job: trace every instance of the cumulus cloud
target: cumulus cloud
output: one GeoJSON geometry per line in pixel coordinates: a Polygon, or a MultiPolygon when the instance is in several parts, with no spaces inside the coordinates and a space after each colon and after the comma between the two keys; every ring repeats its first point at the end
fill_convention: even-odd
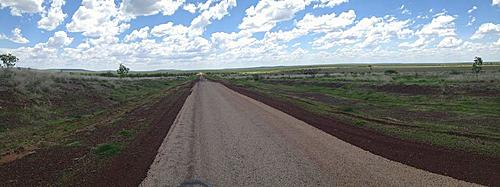
{"type": "Polygon", "coordinates": [[[499,46],[500,46],[500,37],[494,44],[494,45],[499,46]]]}
{"type": "Polygon", "coordinates": [[[46,30],[51,31],[53,30],[63,22],[67,15],[62,11],[62,7],[65,3],[65,0],[52,0],[51,2],[50,9],[46,12],[42,14],[42,18],[38,21],[38,27],[46,30]]]}
{"type": "Polygon", "coordinates": [[[188,33],[189,31],[188,27],[186,27],[182,25],[173,25],[175,24],[171,22],[167,22],[169,23],[161,24],[156,26],[151,29],[151,34],[154,36],[159,37],[168,36],[183,35],[188,33]]]}
{"type": "Polygon", "coordinates": [[[185,5],[184,4],[183,9],[191,13],[195,13],[197,8],[196,7],[194,4],[190,3],[189,3],[185,5]]]}
{"type": "Polygon", "coordinates": [[[311,14],[306,14],[302,20],[298,21],[297,28],[315,32],[324,32],[331,31],[345,27],[352,24],[356,18],[355,10],[348,10],[350,11],[344,12],[337,16],[335,13],[327,14],[319,16],[315,16],[311,14]]]}
{"type": "Polygon", "coordinates": [[[148,37],[148,33],[150,29],[147,25],[146,27],[140,28],[142,29],[132,31],[132,32],[124,37],[124,41],[127,42],[133,41],[139,39],[146,39],[148,37]]]}
{"type": "Polygon", "coordinates": [[[500,35],[500,24],[488,23],[484,23],[478,28],[472,36],[471,39],[480,39],[487,35],[487,34],[500,35]]]}
{"type": "Polygon", "coordinates": [[[243,19],[242,23],[237,27],[242,30],[247,30],[253,32],[263,32],[271,30],[279,22],[293,19],[296,13],[300,11],[306,9],[304,8],[312,2],[309,0],[285,0],[281,1],[271,0],[261,0],[254,6],[252,6],[245,11],[246,15],[243,19]]]}
{"type": "Polygon", "coordinates": [[[10,8],[11,15],[16,16],[20,16],[24,13],[39,13],[43,11],[44,9],[42,6],[43,0],[0,0],[0,9],[6,8],[6,7],[10,8]]]}
{"type": "Polygon", "coordinates": [[[440,14],[434,18],[433,19],[429,24],[424,25],[422,29],[417,32],[416,34],[421,35],[434,35],[446,37],[447,36],[455,36],[456,34],[455,29],[455,25],[454,20],[457,19],[453,16],[442,14],[440,14]]]}
{"type": "Polygon", "coordinates": [[[462,45],[462,40],[455,37],[445,37],[438,45],[438,47],[443,48],[451,48],[458,47],[461,43],[462,45]]]}
{"type": "Polygon", "coordinates": [[[74,14],[71,22],[66,25],[67,30],[70,32],[82,32],[83,36],[94,37],[98,37],[106,35],[111,35],[113,36],[118,34],[129,28],[130,25],[125,23],[121,23],[121,19],[123,19],[119,14],[118,10],[115,5],[114,1],[102,0],[83,0],[81,5],[74,14]]]}
{"type": "Polygon", "coordinates": [[[364,18],[358,22],[352,27],[346,30],[330,32],[312,42],[313,46],[319,49],[328,49],[338,45],[351,44],[361,48],[388,42],[392,38],[404,38],[413,34],[413,30],[409,29],[410,24],[410,20],[404,20],[400,21],[393,17],[389,16],[385,16],[384,18],[378,17],[374,17],[364,18]]]}
{"type": "Polygon", "coordinates": [[[495,6],[500,6],[500,0],[492,0],[492,5],[495,6]]]}
{"type": "Polygon", "coordinates": [[[21,29],[17,28],[14,28],[11,33],[12,33],[11,36],[7,36],[3,34],[0,33],[0,40],[4,39],[9,40],[16,43],[24,44],[29,42],[29,40],[23,36],[22,37],[21,31],[22,33],[21,29]]]}
{"type": "Polygon", "coordinates": [[[225,16],[229,14],[229,9],[236,6],[237,5],[236,0],[222,0],[217,4],[205,10],[197,17],[192,20],[190,28],[195,34],[201,35],[203,32],[206,26],[212,23],[212,20],[220,20],[225,16]]]}
{"type": "Polygon", "coordinates": [[[53,36],[48,39],[47,45],[50,47],[60,47],[67,46],[71,44],[73,40],[73,38],[67,36],[66,32],[62,31],[56,31],[53,36]]]}
{"type": "Polygon", "coordinates": [[[128,15],[135,17],[136,16],[145,16],[157,14],[161,12],[164,15],[170,15],[174,14],[179,7],[183,5],[184,0],[145,0],[147,1],[141,0],[124,0],[120,6],[121,11],[128,15]]]}
{"type": "Polygon", "coordinates": [[[400,47],[415,48],[419,48],[423,47],[429,43],[429,41],[422,37],[421,37],[416,40],[417,41],[411,42],[403,42],[399,44],[400,47]]]}
{"type": "Polygon", "coordinates": [[[331,8],[339,5],[345,3],[349,2],[349,0],[315,0],[320,2],[319,3],[314,5],[314,8],[324,8],[326,7],[331,8]]]}

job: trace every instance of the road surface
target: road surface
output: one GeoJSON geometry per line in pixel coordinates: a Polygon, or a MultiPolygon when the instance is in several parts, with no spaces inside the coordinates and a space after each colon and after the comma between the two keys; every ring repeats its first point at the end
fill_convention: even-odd
{"type": "Polygon", "coordinates": [[[235,92],[218,83],[202,80],[196,84],[159,150],[158,154],[141,186],[191,186],[187,184],[200,184],[194,186],[468,186],[475,185],[444,176],[417,169],[370,153],[323,132],[278,110],[235,92]]]}

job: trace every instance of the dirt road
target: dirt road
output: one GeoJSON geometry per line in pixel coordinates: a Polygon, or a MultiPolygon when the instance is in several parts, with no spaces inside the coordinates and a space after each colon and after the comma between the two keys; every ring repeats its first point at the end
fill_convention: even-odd
{"type": "Polygon", "coordinates": [[[475,185],[448,177],[427,172],[385,159],[340,140],[282,112],[233,91],[217,83],[202,80],[194,86],[193,91],[187,100],[159,150],[158,154],[141,186],[178,186],[183,184],[205,184],[209,186],[330,186],[334,185],[343,186],[468,186],[475,185]]]}

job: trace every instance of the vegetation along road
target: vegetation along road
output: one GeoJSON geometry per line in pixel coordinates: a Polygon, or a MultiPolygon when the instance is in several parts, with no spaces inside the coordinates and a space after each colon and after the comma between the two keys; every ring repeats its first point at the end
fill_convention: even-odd
{"type": "Polygon", "coordinates": [[[338,185],[371,186],[472,186],[473,184],[414,168],[373,154],[343,141],[309,125],[287,114],[229,89],[221,84],[205,80],[202,80],[195,85],[163,143],[160,147],[158,154],[141,186],[176,186],[180,184],[202,184],[217,186],[326,186],[334,184],[338,185]]]}

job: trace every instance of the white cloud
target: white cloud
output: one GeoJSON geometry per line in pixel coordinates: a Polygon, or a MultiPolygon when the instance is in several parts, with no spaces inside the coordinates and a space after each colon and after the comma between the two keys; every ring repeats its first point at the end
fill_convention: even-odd
{"type": "Polygon", "coordinates": [[[331,8],[339,5],[345,3],[349,2],[349,0],[317,0],[315,1],[319,1],[319,3],[314,5],[313,9],[314,8],[324,8],[326,7],[331,8]]]}
{"type": "Polygon", "coordinates": [[[51,31],[53,30],[63,22],[67,15],[62,11],[62,7],[65,3],[65,0],[52,0],[51,2],[50,9],[42,14],[42,18],[38,21],[38,27],[46,30],[51,31]]]}
{"type": "Polygon", "coordinates": [[[472,36],[471,39],[480,39],[484,37],[485,35],[489,34],[500,35],[500,24],[489,23],[485,23],[481,25],[472,36]]]}
{"type": "Polygon", "coordinates": [[[191,13],[195,13],[197,8],[196,7],[194,4],[190,3],[185,5],[184,4],[183,9],[191,13]]]}
{"type": "Polygon", "coordinates": [[[499,46],[500,46],[500,37],[494,44],[494,45],[499,46]]]}
{"type": "Polygon", "coordinates": [[[470,14],[476,10],[477,10],[477,6],[474,6],[466,12],[470,13],[468,14],[470,14]]]}
{"type": "Polygon", "coordinates": [[[458,47],[461,43],[462,45],[462,40],[455,37],[445,37],[438,45],[438,47],[443,48],[451,48],[458,47]]]}
{"type": "Polygon", "coordinates": [[[4,39],[12,41],[12,42],[24,44],[29,42],[29,40],[24,37],[21,33],[21,29],[17,28],[16,28],[12,30],[12,34],[11,36],[7,36],[3,34],[0,33],[0,40],[4,39]]]}
{"type": "Polygon", "coordinates": [[[456,35],[455,30],[455,22],[454,24],[455,17],[448,15],[444,15],[440,13],[428,24],[423,26],[424,27],[415,34],[420,35],[435,35],[444,37],[447,36],[454,36],[456,35]]]}
{"type": "Polygon", "coordinates": [[[199,2],[198,2],[196,7],[201,11],[207,10],[214,1],[212,0],[209,0],[205,1],[205,3],[199,2]]]}
{"type": "Polygon", "coordinates": [[[0,0],[0,9],[6,8],[6,7],[10,8],[11,14],[11,15],[16,16],[20,16],[24,13],[39,13],[43,11],[44,9],[42,6],[43,0],[0,0]]]}
{"type": "Polygon", "coordinates": [[[492,0],[492,5],[495,6],[500,6],[500,0],[492,0]]]}
{"type": "Polygon", "coordinates": [[[254,6],[252,6],[245,11],[246,15],[243,19],[242,23],[237,27],[242,30],[247,30],[253,32],[263,32],[271,30],[278,22],[289,20],[293,19],[296,13],[300,11],[305,9],[306,6],[310,4],[311,0],[285,0],[281,1],[273,0],[261,0],[254,6]]]}
{"type": "Polygon", "coordinates": [[[400,21],[391,16],[385,16],[384,18],[376,17],[364,18],[358,22],[352,27],[344,31],[330,32],[312,42],[313,47],[320,49],[328,49],[338,45],[355,44],[355,47],[362,48],[370,46],[375,46],[381,43],[385,43],[389,42],[391,38],[404,38],[413,34],[413,31],[408,28],[410,25],[410,20],[406,20],[400,21]]]}
{"type": "Polygon", "coordinates": [[[422,37],[419,38],[415,41],[412,43],[408,42],[404,42],[399,44],[400,47],[417,48],[419,48],[423,47],[429,43],[429,41],[422,37]]]}
{"type": "Polygon", "coordinates": [[[331,31],[342,28],[352,24],[356,18],[356,13],[352,10],[348,10],[350,11],[344,12],[337,16],[335,13],[323,15],[317,17],[313,15],[309,14],[305,15],[302,20],[298,21],[297,28],[309,31],[318,32],[324,32],[331,31]]]}
{"type": "Polygon", "coordinates": [[[150,29],[147,25],[146,27],[140,28],[142,29],[132,31],[132,32],[124,37],[124,41],[126,42],[133,41],[139,39],[146,39],[148,37],[148,33],[150,29]]]}
{"type": "Polygon", "coordinates": [[[70,23],[65,26],[69,32],[82,32],[83,35],[89,37],[97,37],[109,35],[113,36],[118,34],[129,28],[130,25],[125,23],[120,23],[123,18],[119,13],[115,5],[114,1],[102,0],[83,0],[81,5],[74,14],[70,23]]]}
{"type": "Polygon", "coordinates": [[[174,14],[179,7],[183,5],[184,0],[145,0],[147,1],[141,0],[124,0],[120,6],[120,10],[127,15],[131,15],[132,17],[139,16],[144,16],[157,14],[161,12],[164,15],[170,15],[174,14]]]}
{"type": "Polygon", "coordinates": [[[54,36],[53,36],[48,39],[47,45],[50,47],[55,47],[53,48],[67,46],[71,44],[73,40],[73,38],[68,37],[66,33],[67,32],[62,31],[58,31],[54,33],[54,36]]]}
{"type": "Polygon", "coordinates": [[[171,22],[167,22],[169,23],[161,24],[156,26],[151,29],[151,33],[153,36],[160,37],[167,36],[184,35],[188,33],[189,31],[188,27],[186,27],[182,25],[175,25],[171,22]]]}
{"type": "Polygon", "coordinates": [[[212,20],[220,20],[225,16],[229,14],[228,9],[236,6],[237,5],[236,0],[222,0],[222,1],[215,5],[205,10],[197,17],[192,20],[190,28],[194,33],[194,34],[201,35],[203,32],[206,26],[210,24],[212,20]]]}

